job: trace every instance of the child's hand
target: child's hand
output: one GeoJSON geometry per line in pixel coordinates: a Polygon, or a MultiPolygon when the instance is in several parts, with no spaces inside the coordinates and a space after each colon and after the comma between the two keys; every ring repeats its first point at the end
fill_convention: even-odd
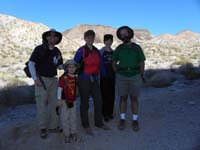
{"type": "Polygon", "coordinates": [[[58,104],[57,105],[58,107],[62,106],[63,103],[62,100],[58,100],[58,104]]]}

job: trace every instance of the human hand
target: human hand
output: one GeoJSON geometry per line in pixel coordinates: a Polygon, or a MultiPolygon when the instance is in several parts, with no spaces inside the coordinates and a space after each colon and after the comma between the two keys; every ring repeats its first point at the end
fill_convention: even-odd
{"type": "Polygon", "coordinates": [[[42,84],[40,80],[39,79],[35,79],[37,80],[34,80],[34,84],[37,86],[42,86],[42,84]]]}
{"type": "Polygon", "coordinates": [[[62,106],[63,102],[62,101],[64,100],[58,100],[57,106],[60,107],[62,106]]]}

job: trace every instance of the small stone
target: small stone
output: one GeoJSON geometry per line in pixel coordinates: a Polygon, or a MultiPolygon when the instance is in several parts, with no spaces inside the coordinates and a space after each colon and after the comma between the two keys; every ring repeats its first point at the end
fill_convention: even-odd
{"type": "Polygon", "coordinates": [[[188,104],[193,105],[197,104],[193,101],[189,101],[188,104]]]}

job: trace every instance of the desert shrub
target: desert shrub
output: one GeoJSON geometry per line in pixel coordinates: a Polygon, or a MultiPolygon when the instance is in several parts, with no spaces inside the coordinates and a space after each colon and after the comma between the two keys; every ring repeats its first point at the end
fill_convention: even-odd
{"type": "Polygon", "coordinates": [[[146,77],[146,86],[150,86],[158,88],[169,86],[178,78],[176,74],[169,71],[162,71],[160,70],[155,72],[151,75],[146,77]]]}
{"type": "Polygon", "coordinates": [[[183,65],[191,63],[190,62],[189,58],[183,57],[179,57],[176,61],[171,64],[174,65],[183,65]]]}
{"type": "Polygon", "coordinates": [[[191,63],[188,63],[179,67],[179,72],[185,76],[187,78],[185,79],[192,80],[199,79],[200,77],[200,73],[199,68],[195,68],[191,63]]]}

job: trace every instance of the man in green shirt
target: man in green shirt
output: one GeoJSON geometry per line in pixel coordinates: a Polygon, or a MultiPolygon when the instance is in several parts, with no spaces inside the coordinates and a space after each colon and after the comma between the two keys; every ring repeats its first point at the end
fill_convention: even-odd
{"type": "Polygon", "coordinates": [[[117,36],[123,43],[118,46],[114,52],[113,57],[112,55],[113,63],[113,69],[115,70],[116,74],[116,83],[118,91],[118,95],[120,96],[120,119],[118,127],[122,131],[125,127],[126,114],[127,102],[128,96],[130,96],[131,103],[132,117],[132,127],[134,131],[138,131],[139,129],[138,116],[138,98],[142,84],[142,80],[143,76],[145,63],[144,64],[145,58],[142,48],[137,44],[130,41],[134,37],[134,32],[130,27],[126,26],[121,26],[117,31],[117,36]]]}

